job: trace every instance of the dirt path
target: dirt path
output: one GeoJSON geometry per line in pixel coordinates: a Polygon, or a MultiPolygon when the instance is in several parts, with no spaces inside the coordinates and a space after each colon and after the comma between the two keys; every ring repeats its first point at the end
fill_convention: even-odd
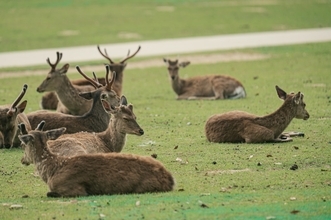
{"type": "MultiPolygon", "coordinates": [[[[260,60],[270,58],[264,54],[252,53],[242,53],[238,52],[236,53],[225,53],[205,55],[187,55],[178,57],[178,59],[183,60],[188,60],[192,62],[190,63],[197,64],[203,64],[224,62],[243,61],[249,61],[260,60]]],[[[128,62],[127,69],[140,69],[152,67],[158,67],[165,66],[164,62],[160,59],[151,58],[147,60],[141,61],[132,61],[128,62]]],[[[0,72],[0,78],[8,78],[25,76],[38,75],[45,75],[48,73],[49,69],[45,61],[45,69],[39,70],[30,70],[14,72],[0,72]]],[[[101,65],[96,65],[92,66],[84,66],[84,71],[89,72],[99,72],[104,70],[104,67],[101,65]]],[[[177,59],[177,57],[167,57],[173,59],[177,59]]]]}

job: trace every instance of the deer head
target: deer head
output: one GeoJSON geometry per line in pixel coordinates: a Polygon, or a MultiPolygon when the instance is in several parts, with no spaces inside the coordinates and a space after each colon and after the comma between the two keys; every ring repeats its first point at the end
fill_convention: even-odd
{"type": "Polygon", "coordinates": [[[57,89],[55,88],[58,88],[62,86],[61,84],[62,80],[58,80],[61,78],[65,76],[66,78],[66,72],[67,72],[69,68],[69,64],[65,64],[62,68],[58,69],[56,69],[56,67],[62,58],[62,53],[57,52],[57,59],[55,63],[51,63],[49,58],[47,58],[47,63],[50,65],[51,69],[46,78],[40,85],[37,89],[37,92],[41,93],[47,91],[52,91],[57,89]]]}
{"type": "Polygon", "coordinates": [[[284,100],[291,99],[291,102],[292,108],[295,112],[296,113],[295,118],[300,119],[307,120],[310,116],[306,109],[305,110],[306,105],[304,101],[303,100],[304,95],[300,92],[296,93],[298,94],[292,93],[287,94],[286,92],[276,85],[276,90],[279,97],[279,98],[284,100]]]}
{"type": "Polygon", "coordinates": [[[25,94],[28,87],[25,83],[21,92],[14,102],[13,102],[9,108],[1,108],[0,111],[0,134],[1,132],[0,139],[0,148],[4,147],[8,148],[12,147],[14,139],[16,136],[18,129],[18,124],[17,119],[18,115],[24,111],[28,102],[26,100],[22,102],[19,105],[19,103],[25,94]]]}
{"type": "Polygon", "coordinates": [[[168,59],[164,58],[163,57],[163,61],[166,63],[170,78],[173,80],[175,80],[179,79],[179,68],[183,68],[189,65],[190,63],[190,61],[186,61],[184,62],[178,63],[178,60],[172,61],[168,59]]]}

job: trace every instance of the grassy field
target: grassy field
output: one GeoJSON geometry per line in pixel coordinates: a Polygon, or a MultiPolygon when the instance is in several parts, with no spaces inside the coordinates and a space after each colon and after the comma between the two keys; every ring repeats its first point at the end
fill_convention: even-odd
{"type": "MultiPolygon", "coordinates": [[[[244,84],[248,95],[247,99],[211,101],[177,101],[171,87],[165,67],[149,67],[125,70],[123,93],[133,105],[138,122],[145,131],[142,137],[129,136],[123,152],[144,155],[155,155],[177,179],[174,192],[156,194],[96,196],[66,199],[51,199],[46,197],[47,186],[41,179],[33,176],[34,166],[25,167],[19,162],[23,154],[21,149],[0,149],[0,219],[328,219],[331,215],[331,161],[330,157],[331,149],[331,43],[321,43],[292,46],[266,47],[246,50],[213,52],[213,54],[229,55],[236,53],[266,55],[267,60],[220,62],[211,64],[193,63],[181,71],[181,77],[218,73],[234,76],[244,84]],[[294,119],[287,130],[305,132],[305,138],[295,138],[293,142],[280,144],[221,144],[209,143],[204,136],[204,124],[210,115],[237,109],[263,116],[274,111],[283,103],[276,97],[275,84],[286,91],[303,92],[310,117],[307,121],[294,119]],[[295,164],[299,167],[296,171],[289,169],[295,164]],[[10,205],[22,205],[15,209],[10,205]]],[[[0,25],[1,51],[115,42],[135,40],[119,37],[118,33],[126,31],[139,34],[139,40],[243,32],[331,26],[329,1],[224,1],[220,3],[209,1],[144,1],[139,5],[133,1],[100,1],[96,4],[88,1],[60,1],[47,3],[33,0],[28,2],[0,2],[2,17],[0,25]],[[79,30],[79,34],[74,36],[58,36],[62,30],[79,30]],[[164,27],[169,28],[175,24],[174,32],[164,31],[164,27]],[[40,19],[35,13],[48,19],[40,19]],[[197,22],[189,22],[198,17],[197,22]]],[[[0,104],[12,103],[26,82],[29,86],[26,98],[29,104],[25,112],[37,111],[42,94],[36,92],[37,87],[45,77],[50,68],[45,64],[45,75],[26,75],[15,78],[0,78],[0,104]]],[[[74,69],[75,64],[71,63],[69,78],[81,78],[74,69]]],[[[139,55],[130,61],[128,66],[140,61],[139,55]]],[[[97,71],[98,76],[104,75],[104,71],[97,71]]],[[[103,59],[96,68],[104,63],[103,59]]]]}
{"type": "Polygon", "coordinates": [[[199,1],[195,0],[144,0],[140,1],[130,0],[123,1],[115,0],[82,1],[66,0],[53,1],[37,0],[26,1],[22,0],[14,1],[0,1],[0,12],[1,16],[0,23],[0,52],[32,49],[91,45],[142,40],[215,35],[222,34],[296,29],[327,27],[331,27],[331,18],[330,14],[331,8],[331,0],[266,0],[262,1],[248,0],[199,1]]]}

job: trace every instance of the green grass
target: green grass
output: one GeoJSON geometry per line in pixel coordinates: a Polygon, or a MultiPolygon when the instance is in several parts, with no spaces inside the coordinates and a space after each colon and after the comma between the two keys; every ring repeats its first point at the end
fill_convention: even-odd
{"type": "MultiPolygon", "coordinates": [[[[65,199],[52,199],[46,197],[47,187],[40,179],[31,175],[34,170],[33,166],[25,167],[19,163],[23,153],[20,149],[0,150],[1,167],[0,198],[0,219],[103,219],[130,219],[264,219],[268,218],[285,219],[327,219],[331,214],[331,166],[330,152],[331,142],[330,130],[331,126],[331,79],[330,75],[331,63],[331,43],[259,48],[239,51],[246,53],[258,53],[271,56],[265,60],[208,64],[194,64],[180,71],[183,77],[213,73],[218,73],[232,75],[242,81],[248,94],[247,99],[237,100],[209,101],[177,101],[171,88],[165,67],[158,67],[139,69],[126,69],[124,79],[124,94],[134,106],[134,111],[145,134],[140,137],[129,135],[123,152],[144,155],[157,154],[157,158],[172,172],[176,180],[176,187],[174,192],[155,194],[99,196],[65,199]],[[286,91],[304,92],[308,111],[311,117],[306,121],[294,119],[287,130],[305,132],[305,138],[295,138],[293,142],[278,144],[222,144],[208,143],[204,135],[204,125],[207,118],[213,114],[238,109],[261,115],[271,113],[283,103],[278,99],[274,86],[278,85],[286,91]],[[9,210],[11,204],[20,204],[24,208],[16,210],[9,210]],[[294,164],[298,164],[298,169],[294,171],[289,168],[294,164]],[[175,160],[180,157],[184,163],[175,160]]],[[[40,94],[34,91],[45,76],[26,76],[15,80],[8,78],[1,79],[0,97],[2,103],[10,103],[16,97],[24,83],[30,85],[26,97],[28,104],[27,113],[39,109],[40,94]]],[[[69,78],[79,78],[71,66],[69,78]]],[[[215,53],[232,53],[228,51],[215,53]]],[[[105,74],[99,71],[98,75],[105,74]]]]}
{"type": "Polygon", "coordinates": [[[167,0],[163,1],[153,0],[136,1],[132,0],[121,1],[116,0],[80,1],[66,0],[56,1],[34,0],[29,1],[18,0],[14,1],[0,1],[0,8],[1,19],[0,24],[0,52],[45,48],[64,47],[134,41],[169,38],[215,35],[235,33],[268,31],[327,27],[331,27],[331,18],[330,14],[331,8],[331,0],[295,0],[291,1],[283,0],[270,0],[262,1],[242,0],[208,1],[187,0],[183,1],[167,0]]]}

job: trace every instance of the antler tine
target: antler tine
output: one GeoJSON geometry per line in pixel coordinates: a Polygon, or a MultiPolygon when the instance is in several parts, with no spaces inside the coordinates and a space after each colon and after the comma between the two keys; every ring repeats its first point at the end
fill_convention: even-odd
{"type": "Polygon", "coordinates": [[[92,79],[86,75],[86,74],[82,72],[79,66],[76,66],[77,71],[88,81],[97,89],[99,87],[98,83],[97,83],[92,79]]]}
{"type": "MultiPolygon", "coordinates": [[[[133,57],[140,51],[141,47],[142,46],[139,46],[136,52],[130,56],[128,56],[124,59],[121,61],[119,62],[122,63],[123,63],[129,59],[133,57]]],[[[130,51],[129,52],[130,54],[130,51]]]]}
{"type": "Polygon", "coordinates": [[[92,72],[94,79],[95,82],[99,84],[100,84],[100,83],[95,73],[96,72],[92,72]]]}
{"type": "Polygon", "coordinates": [[[54,69],[55,71],[56,67],[62,58],[62,56],[63,54],[59,52],[57,52],[57,59],[55,63],[53,64],[51,63],[49,58],[46,59],[46,60],[51,67],[53,71],[54,69]]]}
{"type": "Polygon", "coordinates": [[[102,53],[102,52],[99,45],[97,46],[98,50],[103,57],[106,58],[112,65],[114,63],[108,55],[106,49],[104,49],[105,53],[102,53]]]}
{"type": "Polygon", "coordinates": [[[24,84],[22,90],[20,94],[13,103],[11,107],[12,110],[21,100],[25,94],[28,87],[28,85],[26,84],[24,84]]]}
{"type": "Polygon", "coordinates": [[[116,73],[114,70],[112,73],[112,78],[110,82],[109,83],[108,87],[111,91],[111,88],[116,78],[116,73]]]}

